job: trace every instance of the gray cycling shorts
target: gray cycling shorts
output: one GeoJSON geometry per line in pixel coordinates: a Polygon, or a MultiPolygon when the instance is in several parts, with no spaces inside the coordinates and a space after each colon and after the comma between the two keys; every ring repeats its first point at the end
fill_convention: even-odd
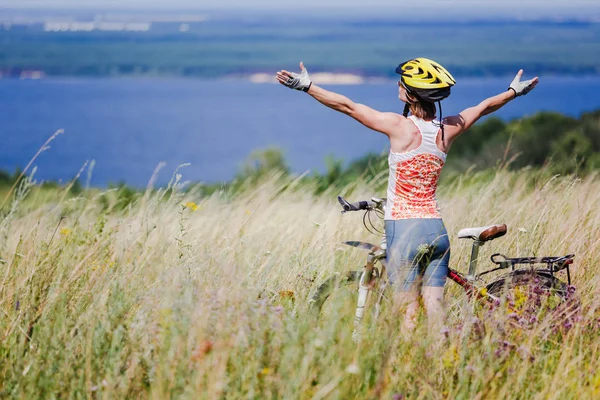
{"type": "Polygon", "coordinates": [[[390,283],[394,286],[396,291],[404,292],[413,289],[417,289],[421,285],[432,287],[443,287],[447,278],[450,253],[450,244],[447,232],[441,219],[420,219],[385,220],[385,228],[387,247],[387,267],[390,283]]]}

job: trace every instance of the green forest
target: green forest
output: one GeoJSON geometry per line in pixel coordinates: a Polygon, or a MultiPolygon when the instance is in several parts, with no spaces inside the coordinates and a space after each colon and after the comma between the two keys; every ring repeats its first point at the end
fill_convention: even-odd
{"type": "Polygon", "coordinates": [[[24,29],[0,30],[0,71],[9,76],[17,76],[24,70],[40,70],[51,76],[115,76],[126,75],[216,77],[270,71],[282,67],[296,66],[300,56],[312,71],[350,72],[367,76],[393,76],[395,64],[421,53],[442,63],[457,76],[492,76],[512,74],[515,69],[522,68],[533,74],[600,74],[600,23],[588,22],[522,21],[449,22],[429,21],[408,22],[390,17],[370,20],[357,18],[345,19],[321,16],[315,19],[283,20],[276,18],[253,21],[236,20],[210,21],[191,25],[188,32],[179,32],[176,27],[157,24],[148,32],[44,32],[43,27],[24,29]]]}

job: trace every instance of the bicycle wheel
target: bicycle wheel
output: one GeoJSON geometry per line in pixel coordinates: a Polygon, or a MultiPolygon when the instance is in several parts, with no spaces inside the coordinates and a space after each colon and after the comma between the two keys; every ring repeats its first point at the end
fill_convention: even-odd
{"type": "Polygon", "coordinates": [[[551,275],[549,271],[532,270],[517,270],[491,283],[487,287],[488,293],[500,298],[500,305],[504,305],[512,317],[523,323],[531,324],[537,322],[540,318],[550,313],[555,317],[571,318],[578,306],[577,298],[566,283],[551,275]]]}
{"type": "MultiPolygon", "coordinates": [[[[349,271],[346,273],[332,276],[326,280],[320,285],[315,293],[311,298],[310,303],[310,311],[315,316],[319,316],[326,301],[336,292],[337,303],[347,303],[356,305],[356,293],[359,281],[363,271],[361,270],[356,270],[354,271],[349,271]]],[[[339,308],[343,306],[339,304],[339,308]]]]}

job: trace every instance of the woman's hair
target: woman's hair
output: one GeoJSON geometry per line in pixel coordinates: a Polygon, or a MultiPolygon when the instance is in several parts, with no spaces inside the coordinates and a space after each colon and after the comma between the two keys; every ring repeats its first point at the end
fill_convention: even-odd
{"type": "Polygon", "coordinates": [[[410,101],[409,105],[410,111],[413,115],[420,119],[429,120],[433,120],[436,115],[436,107],[434,103],[425,101],[414,97],[407,93],[407,96],[410,101]]]}

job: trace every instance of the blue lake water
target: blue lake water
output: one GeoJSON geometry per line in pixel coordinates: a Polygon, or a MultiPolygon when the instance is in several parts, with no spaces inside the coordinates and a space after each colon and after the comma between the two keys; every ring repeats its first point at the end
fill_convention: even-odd
{"type": "MultiPolygon", "coordinates": [[[[365,128],[353,120],[321,105],[307,95],[272,84],[255,84],[243,81],[213,81],[174,79],[128,79],[49,79],[37,81],[0,80],[0,169],[12,171],[18,166],[24,167],[48,137],[59,128],[65,130],[36,161],[38,180],[70,180],[87,160],[96,160],[90,184],[101,186],[121,180],[138,187],[145,186],[159,162],[167,162],[157,179],[159,183],[167,182],[179,164],[191,163],[181,171],[184,180],[215,182],[232,179],[243,161],[253,150],[273,146],[281,147],[293,172],[324,170],[324,158],[330,154],[347,162],[371,152],[387,151],[388,145],[386,136],[365,128]]],[[[514,100],[494,115],[507,119],[530,115],[539,111],[557,111],[573,116],[600,108],[600,78],[543,77],[539,85],[530,95],[514,100]]],[[[507,88],[510,78],[483,78],[479,79],[461,79],[449,99],[443,102],[444,116],[455,113],[507,88]]],[[[402,111],[395,82],[373,84],[324,86],[382,111],[402,111]]]]}

